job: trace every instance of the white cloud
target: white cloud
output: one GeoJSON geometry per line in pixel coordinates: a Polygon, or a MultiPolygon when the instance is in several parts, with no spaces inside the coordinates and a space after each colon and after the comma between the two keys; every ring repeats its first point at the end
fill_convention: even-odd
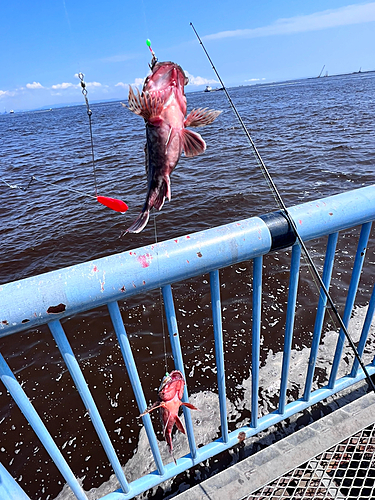
{"type": "Polygon", "coordinates": [[[64,82],[63,83],[54,85],[52,85],[52,89],[56,90],[59,89],[66,89],[72,87],[76,87],[72,83],[64,82]]]}
{"type": "Polygon", "coordinates": [[[247,29],[243,29],[228,31],[224,31],[202,37],[207,40],[210,39],[217,39],[234,37],[253,38],[275,35],[286,35],[296,33],[314,31],[336,27],[371,22],[375,21],[375,1],[371,3],[352,5],[335,9],[326,10],[312,14],[280,19],[269,25],[257,28],[247,29]]]}
{"type": "Polygon", "coordinates": [[[253,79],[248,79],[244,81],[246,82],[254,82],[263,81],[266,79],[264,78],[251,78],[253,79]]]}
{"type": "Polygon", "coordinates": [[[146,78],[135,78],[134,83],[134,85],[139,86],[143,86],[145,79],[146,78]]]}
{"type": "Polygon", "coordinates": [[[115,84],[115,87],[121,87],[128,88],[129,86],[129,84],[121,82],[117,82],[119,83],[115,84]]]}
{"type": "Polygon", "coordinates": [[[31,89],[41,89],[45,88],[38,82],[35,82],[31,83],[32,84],[28,83],[26,84],[26,88],[31,89]]]}
{"type": "Polygon", "coordinates": [[[12,91],[4,91],[0,90],[0,98],[5,97],[12,97],[16,95],[16,92],[12,91]]]}
{"type": "Polygon", "coordinates": [[[213,79],[208,79],[198,76],[196,77],[192,75],[187,71],[185,71],[186,76],[189,78],[189,84],[192,85],[199,86],[213,84],[219,83],[219,82],[213,79]]]}

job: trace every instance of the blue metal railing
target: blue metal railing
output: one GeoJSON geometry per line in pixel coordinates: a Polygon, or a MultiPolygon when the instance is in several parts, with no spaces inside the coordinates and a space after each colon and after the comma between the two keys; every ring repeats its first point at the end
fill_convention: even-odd
{"type": "MultiPolygon", "coordinates": [[[[338,367],[343,353],[344,337],[340,331],[328,384],[313,391],[312,387],[326,306],[326,298],[322,293],[319,298],[305,384],[302,398],[287,403],[287,393],[300,267],[301,249],[297,242],[292,248],[282,369],[277,409],[273,412],[259,417],[259,375],[262,310],[262,284],[263,258],[273,247],[273,230],[266,218],[254,217],[249,219],[103,258],[16,282],[0,285],[0,336],[13,335],[43,324],[47,324],[66,364],[120,485],[120,489],[103,497],[107,500],[126,500],[235,445],[240,431],[250,437],[335,393],[356,383],[365,377],[356,360],[347,374],[338,379],[338,367]],[[190,453],[174,462],[163,464],[149,413],[142,418],[155,462],[155,472],[128,483],[118,457],[88,386],[61,324],[62,319],[106,304],[114,328],[140,413],[146,409],[146,401],[133,354],[117,302],[146,291],[161,287],[175,367],[184,374],[184,364],[171,284],[209,272],[221,426],[221,438],[198,448],[195,441],[192,419],[188,409],[183,407],[190,453]],[[248,260],[253,260],[251,384],[251,424],[229,433],[227,418],[223,339],[219,274],[219,269],[248,260]]],[[[304,241],[329,235],[323,271],[324,284],[329,289],[339,231],[362,225],[343,317],[346,326],[352,313],[370,233],[371,223],[375,218],[375,185],[293,207],[289,211],[304,241]]],[[[3,357],[0,354],[0,376],[4,384],[78,499],[86,499],[86,495],[46,427],[3,357]]],[[[16,490],[19,498],[29,498],[4,468],[0,466],[0,499],[12,499],[16,490]]],[[[375,291],[371,296],[358,347],[360,354],[364,351],[375,309],[375,291]]],[[[370,374],[375,373],[375,361],[366,366],[370,374]]],[[[189,401],[186,385],[182,401],[189,401]]]]}

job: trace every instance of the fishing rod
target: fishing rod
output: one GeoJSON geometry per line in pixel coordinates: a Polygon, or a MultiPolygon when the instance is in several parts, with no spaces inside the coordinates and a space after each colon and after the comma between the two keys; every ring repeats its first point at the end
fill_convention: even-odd
{"type": "Polygon", "coordinates": [[[189,22],[216,75],[237,118],[245,134],[249,141],[254,154],[259,165],[273,193],[278,204],[281,208],[296,237],[309,264],[333,312],[336,317],[340,327],[349,343],[349,344],[365,375],[368,383],[373,392],[375,393],[375,386],[366,368],[348,331],[318,271],[299,233],[295,223],[288,210],[268,170],[261,157],[249,132],[229,94],[224,83],[221,78],[215,66],[204,45],[193,24],[189,22]]]}

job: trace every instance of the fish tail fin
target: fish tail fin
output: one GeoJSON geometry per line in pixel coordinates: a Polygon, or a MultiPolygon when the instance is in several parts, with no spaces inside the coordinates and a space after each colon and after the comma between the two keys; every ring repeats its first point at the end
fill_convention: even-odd
{"type": "Polygon", "coordinates": [[[133,223],[125,232],[125,234],[129,232],[132,233],[138,233],[142,231],[147,224],[149,219],[149,209],[145,209],[147,210],[142,211],[133,223]]]}
{"type": "Polygon", "coordinates": [[[138,233],[142,231],[148,222],[151,208],[154,208],[160,211],[164,204],[166,198],[171,199],[170,181],[169,176],[166,175],[163,179],[159,188],[152,189],[149,193],[146,201],[142,211],[133,223],[123,234],[129,233],[138,233]]]}

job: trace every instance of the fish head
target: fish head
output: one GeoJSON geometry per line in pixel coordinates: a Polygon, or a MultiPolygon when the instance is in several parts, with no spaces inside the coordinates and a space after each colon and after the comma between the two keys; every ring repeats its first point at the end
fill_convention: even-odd
{"type": "Polygon", "coordinates": [[[176,87],[183,95],[184,91],[184,86],[188,84],[188,79],[180,66],[172,62],[158,62],[153,66],[151,75],[146,78],[143,88],[143,91],[153,92],[154,91],[163,91],[169,88],[176,87]]]}
{"type": "Polygon", "coordinates": [[[185,382],[184,378],[182,374],[179,370],[175,370],[166,375],[163,379],[159,389],[159,396],[162,401],[167,402],[173,400],[177,394],[178,399],[181,400],[183,393],[185,382]]]}

